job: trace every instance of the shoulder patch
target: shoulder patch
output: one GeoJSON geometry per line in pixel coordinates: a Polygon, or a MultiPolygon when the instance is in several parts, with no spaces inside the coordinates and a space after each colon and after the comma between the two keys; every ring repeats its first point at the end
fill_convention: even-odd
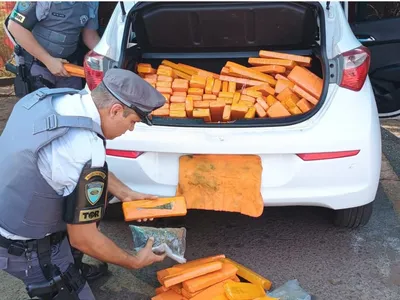
{"type": "Polygon", "coordinates": [[[17,7],[18,11],[23,12],[29,9],[32,5],[32,3],[30,2],[21,1],[23,2],[18,2],[18,6],[17,7]]]}
{"type": "Polygon", "coordinates": [[[102,195],[104,187],[104,183],[99,181],[94,181],[96,182],[93,182],[86,184],[85,188],[85,192],[87,200],[93,205],[95,205],[99,200],[102,195]]]}

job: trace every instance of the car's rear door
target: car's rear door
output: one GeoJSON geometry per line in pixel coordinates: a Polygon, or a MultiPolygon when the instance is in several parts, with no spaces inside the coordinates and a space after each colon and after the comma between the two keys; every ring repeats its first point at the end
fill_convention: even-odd
{"type": "Polygon", "coordinates": [[[400,2],[347,2],[348,6],[348,16],[350,25],[355,35],[363,45],[367,46],[371,52],[371,63],[369,75],[372,82],[380,117],[391,117],[400,115],[400,2]]]}

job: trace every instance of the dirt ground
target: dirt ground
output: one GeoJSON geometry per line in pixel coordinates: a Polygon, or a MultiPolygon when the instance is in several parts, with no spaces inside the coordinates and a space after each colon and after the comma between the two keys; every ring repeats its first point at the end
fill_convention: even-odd
{"type": "Polygon", "coordinates": [[[0,134],[1,134],[9,116],[13,108],[14,104],[18,101],[18,97],[15,97],[14,91],[12,86],[9,86],[5,87],[0,87],[0,134]]]}

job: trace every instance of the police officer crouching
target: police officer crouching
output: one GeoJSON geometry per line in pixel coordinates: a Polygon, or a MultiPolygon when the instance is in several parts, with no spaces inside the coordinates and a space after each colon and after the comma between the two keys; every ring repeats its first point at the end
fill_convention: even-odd
{"type": "Polygon", "coordinates": [[[108,191],[124,202],[157,197],[133,191],[116,178],[108,169],[105,154],[106,140],[111,140],[134,128],[136,121],[152,125],[149,113],[165,104],[165,98],[148,83],[131,71],[119,69],[112,69],[107,71],[101,84],[90,93],[67,88],[53,89],[43,88],[27,95],[17,102],[0,137],[0,207],[0,261],[7,261],[2,270],[24,282],[30,296],[42,299],[95,299],[90,287],[74,263],[71,246],[102,261],[131,269],[141,268],[164,259],[165,255],[156,255],[152,251],[153,240],[149,240],[145,248],[134,256],[120,248],[98,230],[97,224],[103,217],[106,207],[106,196],[108,191]]]}

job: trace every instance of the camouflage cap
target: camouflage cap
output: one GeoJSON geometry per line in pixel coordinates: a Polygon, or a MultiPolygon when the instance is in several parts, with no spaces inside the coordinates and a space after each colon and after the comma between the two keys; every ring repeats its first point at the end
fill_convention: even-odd
{"type": "Polygon", "coordinates": [[[110,93],[118,100],[135,111],[138,114],[142,121],[148,125],[152,125],[149,115],[152,111],[159,108],[164,105],[166,101],[165,97],[146,81],[132,71],[116,68],[111,68],[104,74],[103,83],[110,93]]]}

